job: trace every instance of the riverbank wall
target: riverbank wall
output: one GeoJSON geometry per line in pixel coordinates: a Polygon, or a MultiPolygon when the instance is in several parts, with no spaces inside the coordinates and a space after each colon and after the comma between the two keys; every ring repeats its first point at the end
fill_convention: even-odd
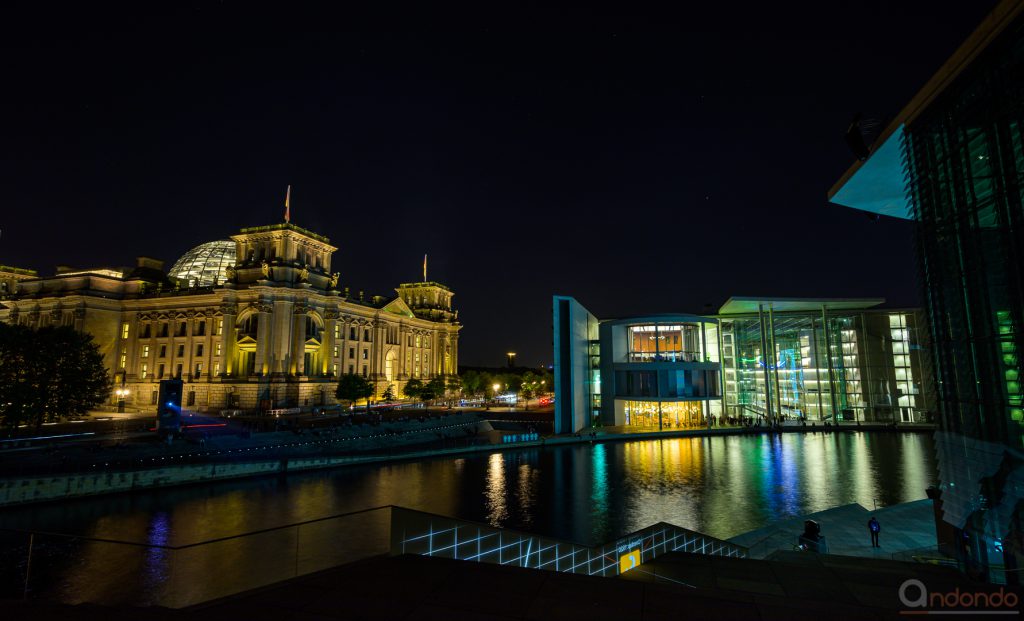
{"type": "MultiPolygon", "coordinates": [[[[367,464],[416,460],[500,451],[530,449],[576,444],[673,438],[748,435],[774,435],[779,432],[756,428],[717,428],[696,430],[630,433],[582,433],[577,435],[553,436],[533,441],[481,445],[460,448],[398,451],[388,454],[337,456],[309,456],[198,464],[184,464],[134,470],[0,478],[0,507],[59,501],[69,499],[237,479],[367,464]]],[[[838,433],[868,431],[931,433],[935,427],[919,425],[902,427],[860,425],[833,427],[784,427],[781,433],[838,433]]]]}

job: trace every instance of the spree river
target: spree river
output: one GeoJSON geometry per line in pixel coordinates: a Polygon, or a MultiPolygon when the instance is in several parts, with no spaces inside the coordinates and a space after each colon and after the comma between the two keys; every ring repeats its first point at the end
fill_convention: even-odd
{"type": "Polygon", "coordinates": [[[925,498],[927,487],[936,483],[936,467],[931,435],[915,433],[853,432],[667,439],[558,446],[373,465],[162,490],[0,510],[0,526],[149,543],[181,545],[372,507],[392,504],[588,544],[599,544],[661,520],[724,539],[779,520],[854,502],[869,508],[925,498]]]}

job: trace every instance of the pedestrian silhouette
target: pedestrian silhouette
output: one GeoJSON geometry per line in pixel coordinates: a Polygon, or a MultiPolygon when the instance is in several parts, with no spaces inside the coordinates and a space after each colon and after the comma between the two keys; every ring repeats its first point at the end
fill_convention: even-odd
{"type": "Polygon", "coordinates": [[[872,543],[872,547],[880,548],[879,542],[880,524],[876,518],[873,515],[868,522],[868,526],[871,537],[872,543]]]}

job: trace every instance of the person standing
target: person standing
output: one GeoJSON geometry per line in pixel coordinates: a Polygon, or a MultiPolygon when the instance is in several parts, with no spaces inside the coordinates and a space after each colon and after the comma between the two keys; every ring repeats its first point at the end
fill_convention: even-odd
{"type": "Polygon", "coordinates": [[[880,524],[876,518],[873,515],[868,522],[868,526],[871,537],[872,543],[872,547],[876,548],[880,547],[879,542],[880,524]]]}

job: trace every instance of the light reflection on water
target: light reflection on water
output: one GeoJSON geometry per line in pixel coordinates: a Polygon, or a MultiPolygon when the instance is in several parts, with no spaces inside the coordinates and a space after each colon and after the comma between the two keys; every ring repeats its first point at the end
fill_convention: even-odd
{"type": "MultiPolygon", "coordinates": [[[[586,543],[600,543],[662,520],[724,539],[787,518],[855,501],[869,508],[924,498],[926,488],[937,479],[931,437],[923,434],[869,433],[823,433],[654,440],[532,449],[335,470],[106,497],[0,511],[0,526],[85,534],[108,538],[178,545],[388,504],[398,505],[586,543]]],[[[106,558],[85,545],[78,567],[81,571],[138,573],[141,584],[160,583],[167,570],[166,559],[155,549],[132,565],[121,559],[106,558]]],[[[243,551],[237,551],[237,562],[245,563],[243,551]]]]}

